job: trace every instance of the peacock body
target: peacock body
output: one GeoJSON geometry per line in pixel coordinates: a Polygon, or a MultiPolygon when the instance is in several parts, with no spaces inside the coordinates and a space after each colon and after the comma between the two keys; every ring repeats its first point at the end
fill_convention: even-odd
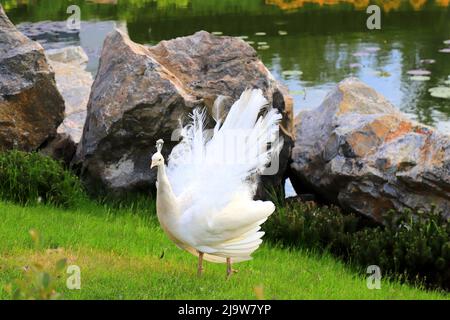
{"type": "Polygon", "coordinates": [[[251,255],[261,245],[263,233],[260,227],[275,210],[274,204],[269,201],[253,201],[259,177],[273,158],[278,155],[283,143],[278,137],[278,126],[281,116],[277,110],[270,107],[261,90],[245,90],[237,102],[233,104],[225,120],[220,119],[220,97],[214,105],[216,124],[213,130],[205,130],[205,112],[196,108],[191,116],[191,122],[181,130],[181,142],[171,151],[166,168],[161,151],[163,141],[159,140],[157,144],[157,151],[152,158],[152,167],[157,167],[157,215],[162,228],[169,238],[179,247],[199,257],[199,273],[201,273],[203,259],[217,263],[228,263],[228,275],[231,271],[231,261],[239,262],[251,259],[251,255]]]}

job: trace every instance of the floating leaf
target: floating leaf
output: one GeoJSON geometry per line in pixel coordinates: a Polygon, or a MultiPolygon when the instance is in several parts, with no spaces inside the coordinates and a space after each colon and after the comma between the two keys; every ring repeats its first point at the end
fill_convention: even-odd
{"type": "Polygon", "coordinates": [[[248,36],[244,35],[240,36],[237,37],[243,40],[244,40],[248,39],[248,36]]]}
{"type": "Polygon", "coordinates": [[[428,76],[423,76],[417,75],[419,76],[412,76],[411,75],[410,80],[415,81],[426,81],[430,80],[430,77],[428,76]]]}
{"type": "Polygon", "coordinates": [[[365,48],[365,51],[368,52],[376,52],[380,50],[380,48],[378,47],[369,47],[365,48]]]}
{"type": "Polygon", "coordinates": [[[450,99],[450,87],[439,86],[439,87],[430,88],[429,91],[431,96],[439,98],[450,99]]]}
{"type": "Polygon", "coordinates": [[[444,82],[445,84],[450,86],[450,79],[446,80],[444,82]]]}
{"type": "Polygon", "coordinates": [[[376,74],[380,77],[390,77],[391,75],[389,72],[385,71],[381,70],[383,71],[378,71],[376,74]]]}
{"type": "Polygon", "coordinates": [[[446,48],[439,50],[439,52],[444,53],[450,53],[450,48],[446,48]]]}
{"type": "Polygon", "coordinates": [[[279,35],[283,36],[288,34],[288,32],[283,30],[279,30],[278,33],[279,35]]]}
{"type": "Polygon", "coordinates": [[[449,45],[450,45],[450,39],[448,40],[443,41],[444,44],[449,45]]]}
{"type": "Polygon", "coordinates": [[[267,42],[257,42],[258,45],[267,45],[267,42]]]}
{"type": "Polygon", "coordinates": [[[256,32],[255,35],[258,36],[264,36],[267,34],[264,32],[256,32]]]}
{"type": "Polygon", "coordinates": [[[303,72],[299,70],[286,70],[282,72],[282,75],[285,76],[299,76],[303,74],[303,72]]]}
{"type": "Polygon", "coordinates": [[[304,90],[293,90],[289,91],[289,94],[292,95],[305,95],[306,93],[306,91],[304,90]]]}
{"type": "Polygon", "coordinates": [[[353,56],[357,57],[361,57],[368,56],[369,54],[368,52],[364,51],[359,51],[361,52],[357,52],[353,53],[353,56]]]}
{"type": "Polygon", "coordinates": [[[259,50],[266,50],[270,48],[270,46],[268,45],[261,45],[256,48],[259,50]]]}
{"type": "Polygon", "coordinates": [[[256,42],[253,41],[246,41],[247,44],[252,45],[256,42]]]}
{"type": "Polygon", "coordinates": [[[421,76],[430,75],[431,73],[430,71],[421,69],[418,69],[414,70],[410,70],[406,73],[413,76],[421,76]]]}
{"type": "Polygon", "coordinates": [[[214,35],[219,36],[223,35],[223,32],[219,31],[215,31],[211,33],[214,35]]]}
{"type": "Polygon", "coordinates": [[[421,62],[419,63],[426,64],[434,64],[436,61],[433,59],[423,59],[419,61],[421,62]]]}

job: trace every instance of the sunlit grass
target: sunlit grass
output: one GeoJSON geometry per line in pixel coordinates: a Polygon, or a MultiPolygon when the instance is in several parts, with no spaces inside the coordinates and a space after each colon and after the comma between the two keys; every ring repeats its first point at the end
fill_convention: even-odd
{"type": "Polygon", "coordinates": [[[62,257],[68,258],[68,264],[77,264],[81,269],[81,290],[68,290],[65,286],[65,276],[58,280],[57,289],[65,299],[255,299],[254,287],[262,287],[265,298],[286,299],[449,299],[447,294],[435,292],[428,292],[411,286],[383,280],[381,290],[367,290],[365,275],[356,272],[328,255],[319,255],[303,250],[289,250],[265,243],[254,255],[254,260],[235,265],[239,271],[228,282],[225,278],[225,265],[206,263],[204,276],[199,279],[196,275],[196,258],[175,247],[162,232],[153,211],[153,206],[117,209],[88,202],[73,210],[56,209],[48,206],[32,206],[26,207],[0,202],[0,298],[7,299],[10,295],[3,289],[4,285],[22,276],[24,266],[37,262],[50,267],[62,257]],[[35,250],[28,232],[31,228],[37,230],[41,235],[40,249],[35,250]]]}

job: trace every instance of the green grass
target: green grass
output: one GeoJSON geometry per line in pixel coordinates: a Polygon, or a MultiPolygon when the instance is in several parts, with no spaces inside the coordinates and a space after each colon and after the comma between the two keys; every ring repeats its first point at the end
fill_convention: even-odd
{"type": "Polygon", "coordinates": [[[68,264],[75,264],[81,267],[81,290],[67,290],[64,277],[57,280],[57,291],[62,293],[64,299],[255,299],[255,287],[261,288],[266,299],[449,299],[449,294],[428,291],[384,279],[380,290],[367,290],[365,275],[359,274],[327,254],[319,255],[305,250],[290,250],[265,243],[254,255],[254,260],[235,265],[239,272],[227,281],[225,277],[225,265],[206,263],[204,277],[196,277],[196,258],[174,246],[162,232],[152,209],[127,208],[115,209],[88,201],[77,209],[65,210],[42,205],[22,207],[0,201],[0,299],[9,299],[9,294],[3,289],[4,285],[23,276],[23,267],[36,262],[49,268],[62,257],[68,258],[68,264]],[[39,250],[35,249],[29,235],[30,229],[38,230],[42,238],[39,250]]]}

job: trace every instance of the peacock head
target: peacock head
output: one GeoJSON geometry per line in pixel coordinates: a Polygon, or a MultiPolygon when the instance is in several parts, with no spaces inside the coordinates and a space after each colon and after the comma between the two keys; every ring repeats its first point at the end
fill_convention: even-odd
{"type": "Polygon", "coordinates": [[[156,142],[156,146],[157,152],[152,156],[151,169],[155,167],[160,167],[158,166],[164,165],[164,158],[162,154],[161,153],[164,142],[162,139],[160,139],[156,142]]]}

